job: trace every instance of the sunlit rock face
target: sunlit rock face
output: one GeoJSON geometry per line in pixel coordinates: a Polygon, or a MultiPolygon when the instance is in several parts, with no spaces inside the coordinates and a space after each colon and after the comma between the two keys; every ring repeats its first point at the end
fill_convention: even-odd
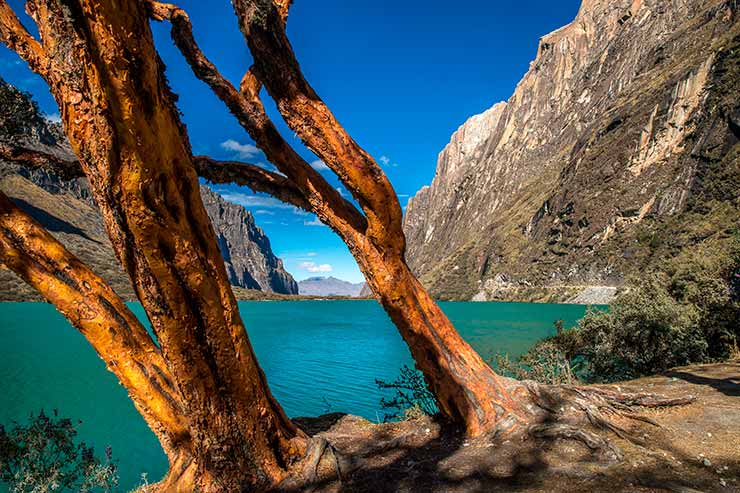
{"type": "Polygon", "coordinates": [[[489,299],[492,291],[501,292],[501,274],[506,280],[506,292],[517,292],[534,287],[620,285],[628,274],[643,265],[650,252],[633,243],[636,232],[647,223],[656,225],[665,217],[682,213],[691,196],[703,155],[722,147],[726,152],[737,138],[732,131],[732,120],[716,109],[732,86],[714,84],[729,70],[728,54],[738,43],[738,17],[736,2],[718,0],[585,0],[573,22],[541,38],[536,59],[507,102],[502,102],[462,124],[439,156],[435,178],[409,201],[404,225],[408,240],[407,261],[433,293],[444,298],[489,299]]]}

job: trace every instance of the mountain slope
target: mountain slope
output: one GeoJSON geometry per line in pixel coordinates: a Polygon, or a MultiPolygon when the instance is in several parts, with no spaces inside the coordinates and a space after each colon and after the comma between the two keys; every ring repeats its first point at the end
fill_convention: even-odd
{"type": "Polygon", "coordinates": [[[365,284],[364,282],[358,283],[353,283],[339,279],[331,277],[312,277],[298,282],[299,294],[310,296],[338,296],[359,297],[365,284]]]}
{"type": "MultiPolygon", "coordinates": [[[[0,189],[43,225],[68,248],[108,282],[118,294],[128,301],[135,298],[130,282],[115,257],[101,217],[91,196],[86,179],[64,180],[56,174],[40,170],[29,170],[19,164],[0,159],[0,189]]],[[[268,238],[256,224],[251,213],[240,206],[230,203],[204,185],[200,185],[201,196],[218,238],[231,283],[236,286],[271,293],[298,294],[298,287],[291,275],[284,270],[282,261],[273,254],[268,238]]],[[[23,148],[40,150],[64,160],[73,160],[74,156],[59,126],[45,120],[28,96],[7,85],[0,78],[0,145],[8,145],[15,149],[23,148]]],[[[39,300],[38,295],[14,274],[0,265],[0,301],[39,300]]]]}
{"type": "Polygon", "coordinates": [[[732,190],[737,179],[738,151],[737,123],[740,85],[737,64],[740,41],[736,2],[715,0],[585,0],[574,22],[540,39],[537,57],[510,99],[465,122],[440,154],[435,179],[409,201],[404,226],[408,239],[407,257],[410,265],[437,297],[458,299],[533,298],[563,299],[585,288],[623,285],[626,278],[658,264],[663,257],[675,254],[678,239],[682,248],[709,240],[718,248],[731,240],[737,205],[735,191],[711,196],[717,189],[732,190]],[[711,237],[697,238],[696,207],[706,207],[702,220],[711,237]],[[679,239],[670,231],[683,231],[679,239]]]}

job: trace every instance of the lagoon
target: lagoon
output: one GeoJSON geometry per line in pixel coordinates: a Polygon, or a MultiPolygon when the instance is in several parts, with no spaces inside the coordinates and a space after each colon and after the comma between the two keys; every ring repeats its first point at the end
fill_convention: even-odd
{"type": "MultiPolygon", "coordinates": [[[[375,384],[375,378],[391,381],[397,377],[401,366],[413,364],[408,350],[384,311],[374,300],[348,300],[344,301],[322,301],[240,302],[239,306],[256,353],[274,394],[291,417],[343,412],[362,416],[373,421],[382,420],[383,414],[378,402],[384,394],[375,384]]],[[[32,412],[58,410],[60,415],[82,421],[77,428],[81,440],[95,445],[100,455],[109,444],[118,461],[121,491],[128,491],[139,485],[143,473],[153,482],[164,474],[167,464],[156,440],[134,408],[126,393],[82,336],[50,305],[42,303],[0,303],[0,425],[23,420],[32,412]]],[[[465,339],[487,360],[497,353],[519,356],[540,339],[554,333],[554,320],[562,319],[565,327],[572,327],[585,312],[585,306],[554,304],[442,302],[441,306],[465,339]]],[[[141,306],[132,302],[129,307],[148,325],[141,306]]]]}

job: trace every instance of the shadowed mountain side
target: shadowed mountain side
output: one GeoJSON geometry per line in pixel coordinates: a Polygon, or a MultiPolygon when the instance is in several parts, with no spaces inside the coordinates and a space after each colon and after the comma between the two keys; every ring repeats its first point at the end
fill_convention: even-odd
{"type": "MultiPolygon", "coordinates": [[[[54,173],[41,169],[29,170],[17,163],[0,159],[0,189],[53,234],[69,249],[112,285],[115,291],[126,300],[133,300],[135,296],[128,280],[114,255],[100,215],[90,193],[86,179],[65,180],[54,173]]],[[[204,185],[200,185],[201,196],[218,238],[231,284],[244,288],[269,293],[298,295],[298,284],[284,268],[281,260],[273,254],[268,237],[256,224],[251,213],[242,207],[228,202],[204,185]]],[[[75,159],[59,125],[51,123],[42,117],[28,95],[17,90],[0,79],[0,144],[40,151],[68,162],[75,159]]],[[[0,272],[0,301],[40,300],[39,295],[4,267],[0,272]]]]}

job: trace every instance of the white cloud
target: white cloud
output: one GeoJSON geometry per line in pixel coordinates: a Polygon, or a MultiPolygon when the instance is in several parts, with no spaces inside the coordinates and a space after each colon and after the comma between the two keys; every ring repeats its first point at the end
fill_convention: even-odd
{"type": "Polygon", "coordinates": [[[387,156],[383,155],[379,158],[379,160],[382,165],[387,165],[390,163],[390,159],[387,156]]]}
{"type": "Polygon", "coordinates": [[[59,114],[60,113],[52,113],[54,114],[49,114],[45,115],[46,120],[53,123],[61,123],[61,118],[59,114]]]}
{"type": "Polygon", "coordinates": [[[309,252],[305,254],[307,255],[305,256],[310,257],[314,257],[318,255],[316,252],[309,252]]]}
{"type": "Polygon", "coordinates": [[[313,262],[302,262],[299,267],[312,273],[327,273],[333,271],[333,267],[329,264],[322,264],[318,265],[313,262]]]}
{"type": "Polygon", "coordinates": [[[256,214],[261,215],[273,215],[276,213],[273,211],[262,209],[258,209],[260,210],[256,210],[252,213],[256,214]]]}
{"type": "Polygon", "coordinates": [[[323,161],[319,160],[316,160],[310,163],[310,164],[315,170],[320,171],[328,170],[330,169],[323,161]]]}
{"type": "Polygon", "coordinates": [[[304,226],[324,226],[324,224],[317,218],[312,219],[314,220],[308,221],[304,221],[304,226]]]}
{"type": "Polygon", "coordinates": [[[220,145],[223,149],[228,150],[233,152],[240,158],[245,158],[243,159],[254,157],[260,153],[259,149],[255,146],[251,144],[242,144],[232,139],[230,139],[221,143],[220,145]]]}
{"type": "Polygon", "coordinates": [[[287,209],[295,209],[295,206],[281,202],[281,201],[272,197],[235,192],[223,190],[216,190],[226,201],[235,203],[247,207],[259,207],[264,209],[268,208],[287,209]]]}

